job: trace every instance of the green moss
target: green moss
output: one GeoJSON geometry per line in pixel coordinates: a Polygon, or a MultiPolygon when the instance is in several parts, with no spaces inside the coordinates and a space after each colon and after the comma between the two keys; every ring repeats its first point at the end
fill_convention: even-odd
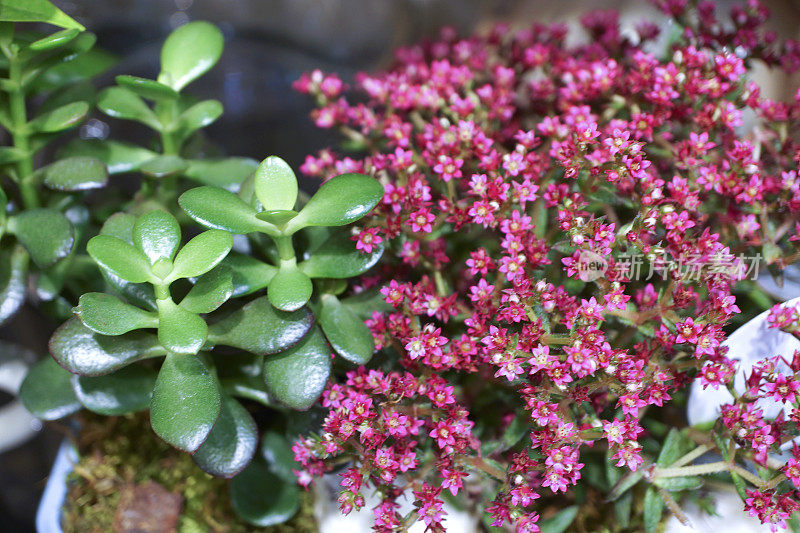
{"type": "Polygon", "coordinates": [[[113,530],[114,517],[120,497],[121,488],[127,484],[154,481],[169,491],[181,494],[184,499],[184,506],[177,533],[213,532],[228,533],[263,532],[276,533],[300,533],[317,531],[311,494],[304,493],[301,509],[293,519],[285,524],[268,528],[256,528],[244,522],[237,517],[229,502],[227,481],[208,475],[197,467],[189,455],[174,449],[156,437],[150,429],[146,414],[117,417],[106,417],[84,414],[81,421],[83,429],[78,444],[80,459],[69,479],[68,492],[64,508],[63,527],[65,533],[105,533],[113,530]]]}

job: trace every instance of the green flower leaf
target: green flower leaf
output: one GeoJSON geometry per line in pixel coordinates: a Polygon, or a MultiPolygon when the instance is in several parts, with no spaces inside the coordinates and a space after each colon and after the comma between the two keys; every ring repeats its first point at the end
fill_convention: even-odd
{"type": "Polygon", "coordinates": [[[75,314],[79,317],[82,323],[90,329],[103,335],[120,335],[136,329],[153,328],[158,327],[158,318],[154,313],[148,312],[123,302],[117,298],[103,293],[94,293],[83,294],[79,300],[79,304],[74,310],[75,314]]]}
{"type": "Polygon", "coordinates": [[[180,157],[173,155],[162,155],[149,160],[141,164],[138,168],[141,172],[150,177],[156,179],[162,179],[170,176],[174,176],[183,173],[189,165],[180,157]]]}
{"type": "Polygon", "coordinates": [[[357,174],[344,174],[334,178],[323,184],[303,208],[298,216],[291,220],[287,225],[286,234],[290,234],[304,227],[311,226],[339,226],[348,224],[361,218],[374,208],[381,199],[384,192],[383,186],[376,180],[368,176],[357,174]]]}
{"type": "Polygon", "coordinates": [[[270,281],[277,271],[276,267],[260,261],[250,256],[231,252],[220,264],[229,267],[232,273],[233,290],[232,297],[238,297],[247,295],[267,287],[270,281]]]}
{"type": "Polygon", "coordinates": [[[78,156],[61,159],[44,169],[44,184],[51,189],[59,191],[81,191],[98,188],[105,186],[108,180],[108,173],[102,161],[96,158],[85,156],[78,156]]]}
{"type": "Polygon", "coordinates": [[[656,463],[658,467],[664,468],[669,466],[675,462],[681,457],[683,448],[684,434],[676,428],[671,428],[665,439],[658,457],[656,463]]]}
{"type": "Polygon", "coordinates": [[[299,269],[311,278],[324,278],[343,279],[360,275],[367,271],[378,262],[384,251],[383,244],[377,246],[369,253],[364,253],[356,248],[356,243],[349,238],[348,232],[338,231],[333,233],[329,238],[316,249],[310,252],[310,257],[298,265],[299,269]]]}
{"type": "Polygon", "coordinates": [[[282,351],[297,343],[310,332],[315,318],[306,307],[290,313],[275,309],[265,296],[254,300],[229,315],[221,321],[211,325],[209,329],[209,339],[215,344],[235,347],[254,354],[263,355],[274,354],[282,351]]]}
{"type": "Polygon", "coordinates": [[[32,415],[43,420],[54,420],[59,419],[79,411],[82,407],[70,384],[71,373],[62,368],[50,357],[46,357],[31,368],[21,385],[19,392],[20,400],[32,415]]]}
{"type": "Polygon", "coordinates": [[[118,336],[106,336],[98,334],[87,327],[76,317],[66,322],[56,330],[50,340],[49,347],[51,356],[63,367],[73,373],[88,376],[105,375],[139,360],[165,355],[165,351],[154,334],[137,331],[118,336]]]}
{"type": "Polygon", "coordinates": [[[215,267],[231,250],[233,243],[232,237],[228,232],[219,230],[208,230],[191,239],[178,253],[174,261],[174,267],[166,281],[170,281],[181,278],[188,278],[200,276],[215,267]]]}
{"type": "Polygon", "coordinates": [[[260,527],[267,527],[282,523],[290,519],[298,511],[300,504],[299,490],[295,481],[284,480],[271,472],[269,467],[263,459],[257,458],[243,471],[231,480],[230,487],[230,494],[232,506],[238,515],[252,525],[260,527]]]}
{"type": "Polygon", "coordinates": [[[209,436],[193,455],[194,461],[206,472],[215,476],[229,478],[234,476],[245,468],[254,456],[257,447],[258,437],[256,425],[252,418],[245,408],[237,400],[223,394],[220,413],[209,436]]]}
{"type": "Polygon", "coordinates": [[[29,253],[21,246],[17,245],[10,249],[0,249],[0,324],[2,324],[17,312],[24,302],[26,297],[26,284],[29,262],[29,253]]]}
{"type": "Polygon", "coordinates": [[[98,97],[97,106],[100,110],[112,117],[140,122],[155,130],[159,130],[163,127],[161,123],[154,113],[141,98],[131,91],[122,87],[111,87],[101,92],[98,97]]]}
{"type": "Polygon", "coordinates": [[[94,157],[105,163],[108,173],[112,175],[136,170],[141,164],[158,156],[155,152],[133,145],[111,140],[84,140],[76,139],[65,146],[59,153],[59,157],[72,156],[83,156],[94,157]]]}
{"type": "Polygon", "coordinates": [[[329,348],[322,334],[319,329],[315,328],[296,345],[283,352],[265,358],[264,365],[264,376],[268,391],[279,401],[291,408],[299,410],[305,410],[312,406],[321,394],[330,375],[331,365],[329,348]]]}
{"type": "Polygon", "coordinates": [[[328,341],[336,353],[350,362],[361,365],[369,361],[374,353],[375,348],[372,334],[363,321],[351,310],[343,305],[334,295],[325,294],[321,297],[320,310],[317,319],[328,341]]]}
{"type": "Polygon", "coordinates": [[[151,272],[150,263],[146,255],[132,245],[118,238],[102,234],[91,238],[87,244],[87,252],[100,266],[115,275],[127,281],[134,283],[140,283],[154,281],[154,277],[151,272]]]}
{"type": "Polygon", "coordinates": [[[18,0],[0,0],[0,21],[21,22],[43,22],[66,28],[75,28],[82,31],[86,28],[67,15],[50,2],[46,0],[25,0],[23,3],[18,0]]]}
{"type": "Polygon", "coordinates": [[[132,230],[132,236],[135,247],[146,255],[151,265],[162,259],[172,260],[180,244],[181,238],[181,232],[180,227],[175,217],[163,210],[154,210],[140,216],[136,221],[132,230]]]}
{"type": "Polygon", "coordinates": [[[199,277],[193,287],[180,303],[179,305],[190,312],[199,314],[212,312],[218,308],[229,299],[234,290],[231,270],[227,267],[223,265],[219,266],[199,277]]]}
{"type": "Polygon", "coordinates": [[[274,226],[260,220],[256,216],[256,211],[236,195],[228,191],[217,187],[204,186],[187,191],[180,196],[179,203],[182,209],[194,220],[210,228],[219,229],[235,234],[244,234],[261,231],[267,233],[271,231],[276,234],[274,226]]]}
{"type": "Polygon", "coordinates": [[[223,35],[217,27],[210,23],[202,21],[196,21],[184,25],[173,31],[166,40],[161,52],[161,72],[158,77],[158,81],[171,87],[176,91],[180,91],[187,85],[204,74],[215,65],[222,53],[224,42],[223,35]]]}
{"type": "Polygon", "coordinates": [[[72,225],[62,213],[53,209],[42,208],[27,210],[9,219],[7,228],[29,252],[32,259],[40,268],[46,268],[68,255],[72,249],[74,242],[74,233],[72,225]]]}
{"type": "Polygon", "coordinates": [[[185,177],[206,185],[222,188],[232,192],[238,192],[243,181],[253,174],[258,165],[256,161],[250,158],[240,157],[232,157],[221,159],[204,159],[188,160],[188,167],[184,173],[185,177]]]}
{"type": "Polygon", "coordinates": [[[256,196],[266,211],[280,210],[285,211],[292,210],[297,200],[298,186],[296,177],[290,166],[282,158],[271,156],[263,160],[256,171],[254,184],[256,196]]]}
{"type": "Polygon", "coordinates": [[[77,125],[85,116],[89,109],[89,104],[82,101],[67,104],[56,109],[42,114],[33,119],[28,125],[31,130],[38,133],[48,133],[61,131],[77,125]]]}
{"type": "Polygon", "coordinates": [[[208,328],[204,320],[197,315],[177,305],[170,299],[157,299],[159,320],[158,329],[158,338],[160,343],[172,353],[193,355],[199,352],[206,340],[208,333],[208,328]]]}
{"type": "Polygon", "coordinates": [[[651,533],[655,532],[661,520],[662,513],[664,504],[663,500],[655,487],[649,487],[645,493],[643,515],[645,530],[647,533],[651,533]]]}
{"type": "Polygon", "coordinates": [[[220,101],[214,100],[206,100],[193,105],[179,116],[177,121],[179,129],[187,134],[209,125],[216,121],[223,114],[223,107],[220,101]]]}
{"type": "Polygon", "coordinates": [[[313,285],[309,277],[298,269],[296,266],[287,266],[283,265],[272,278],[268,287],[268,296],[271,303],[277,308],[284,311],[294,311],[305,305],[308,301],[313,291],[313,285]]]}
{"type": "Polygon", "coordinates": [[[156,382],[156,373],[152,369],[139,365],[131,365],[108,375],[92,377],[73,375],[71,381],[74,392],[78,399],[88,410],[102,415],[111,416],[126,414],[145,410],[149,407],[153,390],[156,382]]]}
{"type": "Polygon", "coordinates": [[[131,91],[140,97],[155,101],[170,101],[175,100],[179,97],[178,93],[168,86],[154,80],[128,75],[120,75],[115,78],[117,84],[131,91]]]}
{"type": "Polygon", "coordinates": [[[704,482],[702,478],[697,476],[681,476],[683,477],[656,478],[654,482],[655,485],[671,492],[675,492],[689,490],[696,490],[703,486],[704,482]]]}
{"type": "Polygon", "coordinates": [[[56,49],[69,43],[77,37],[81,30],[73,27],[62,30],[46,36],[31,43],[28,47],[31,51],[40,52],[56,49]]]}
{"type": "Polygon", "coordinates": [[[176,448],[193,454],[209,436],[221,410],[221,396],[216,379],[199,357],[191,355],[169,354],[165,359],[158,375],[153,393],[150,416],[152,428],[159,437],[176,448]]]}

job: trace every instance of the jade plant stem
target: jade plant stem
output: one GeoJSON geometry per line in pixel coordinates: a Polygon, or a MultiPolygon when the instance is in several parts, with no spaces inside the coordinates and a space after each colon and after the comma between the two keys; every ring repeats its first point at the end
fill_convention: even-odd
{"type": "Polygon", "coordinates": [[[9,100],[12,135],[14,146],[23,153],[20,160],[16,162],[17,177],[24,206],[28,209],[39,207],[39,200],[35,185],[32,181],[33,175],[33,155],[30,150],[30,142],[25,103],[25,94],[22,84],[22,66],[14,49],[9,58],[9,80],[12,88],[9,94],[9,100]]]}

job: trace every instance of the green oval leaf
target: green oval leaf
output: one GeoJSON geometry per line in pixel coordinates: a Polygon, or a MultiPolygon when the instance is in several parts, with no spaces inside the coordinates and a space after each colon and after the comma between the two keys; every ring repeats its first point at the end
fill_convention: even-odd
{"type": "Polygon", "coordinates": [[[112,140],[83,140],[77,139],[67,144],[59,153],[59,156],[85,156],[94,157],[105,163],[109,174],[118,174],[135,170],[143,163],[157,156],[155,152],[136,146],[112,140]]]}
{"type": "Polygon", "coordinates": [[[292,470],[301,470],[300,466],[294,459],[294,454],[291,449],[291,446],[286,437],[274,431],[266,431],[262,436],[260,449],[260,453],[271,471],[276,475],[287,482],[296,483],[298,479],[292,470]]]}
{"type": "Polygon", "coordinates": [[[195,21],[184,25],[173,31],[166,40],[161,52],[161,72],[158,77],[158,81],[167,85],[178,91],[182,90],[185,86],[211,69],[221,56],[224,42],[223,35],[217,27],[210,23],[202,21],[195,21]]]}
{"type": "Polygon", "coordinates": [[[21,22],[43,22],[66,28],[76,28],[82,31],[86,28],[67,15],[47,0],[25,0],[23,3],[18,0],[0,0],[0,21],[21,22]]]}
{"type": "Polygon", "coordinates": [[[217,380],[198,356],[191,355],[169,354],[165,359],[158,375],[152,397],[150,417],[152,428],[159,437],[176,448],[191,453],[195,452],[209,436],[221,410],[221,397],[217,380]]]}
{"type": "Polygon", "coordinates": [[[16,235],[17,239],[28,251],[34,262],[41,268],[46,268],[68,255],[72,249],[74,242],[74,233],[72,225],[62,213],[53,209],[42,208],[27,210],[8,220],[8,230],[16,235]]]}
{"type": "Polygon", "coordinates": [[[297,200],[298,186],[296,177],[290,166],[282,159],[276,156],[270,156],[263,160],[256,171],[254,184],[256,196],[267,212],[275,210],[288,211],[293,209],[297,200]]]}
{"type": "Polygon", "coordinates": [[[320,310],[317,315],[317,319],[328,341],[336,353],[350,362],[361,365],[367,363],[371,358],[375,348],[372,334],[363,321],[352,311],[346,307],[334,296],[330,294],[324,294],[321,298],[320,310]]]}
{"type": "Polygon", "coordinates": [[[136,221],[132,230],[132,236],[134,245],[147,256],[151,265],[162,259],[172,260],[180,244],[181,236],[180,226],[174,216],[162,210],[154,210],[140,216],[136,221]]]}
{"type": "Polygon", "coordinates": [[[231,252],[220,264],[229,267],[232,273],[233,290],[232,297],[244,296],[252,293],[267,287],[270,281],[277,271],[276,267],[260,261],[250,256],[231,252]]]}
{"type": "Polygon", "coordinates": [[[203,184],[222,188],[232,192],[238,192],[243,181],[253,174],[258,165],[256,161],[250,158],[240,157],[232,157],[221,159],[197,159],[188,161],[188,167],[184,173],[185,177],[203,184]]]}
{"type": "Polygon", "coordinates": [[[308,301],[313,291],[313,284],[308,276],[295,267],[282,266],[270,281],[268,288],[268,296],[271,303],[277,308],[284,311],[294,311],[305,305],[308,301]]]}
{"type": "Polygon", "coordinates": [[[280,402],[294,409],[301,410],[306,410],[314,404],[321,394],[329,377],[331,368],[330,351],[322,334],[319,329],[315,328],[296,345],[283,352],[266,357],[264,361],[264,376],[268,391],[280,402]]]}
{"type": "Polygon", "coordinates": [[[180,174],[188,168],[188,164],[180,157],[173,155],[162,155],[149,160],[141,164],[138,168],[141,172],[150,177],[156,179],[162,179],[170,176],[174,176],[180,174]]]}
{"type": "Polygon", "coordinates": [[[374,208],[381,199],[384,192],[383,186],[376,180],[368,176],[350,173],[335,177],[323,184],[317,192],[302,209],[299,215],[289,222],[286,229],[287,235],[306,226],[339,226],[351,223],[361,218],[374,208]]]}
{"type": "Polygon", "coordinates": [[[98,235],[89,240],[87,244],[87,252],[101,267],[121,278],[132,283],[141,283],[154,280],[150,267],[149,261],[146,255],[132,245],[118,238],[107,235],[98,235]]]}
{"type": "Polygon", "coordinates": [[[70,384],[71,373],[62,368],[49,356],[34,365],[29,371],[21,385],[19,392],[19,397],[23,404],[33,416],[43,420],[54,420],[59,419],[79,411],[82,407],[70,384]]]}
{"type": "Polygon", "coordinates": [[[245,468],[255,454],[258,438],[256,425],[252,418],[245,408],[237,400],[223,394],[220,413],[209,436],[193,455],[194,461],[206,472],[215,476],[229,478],[234,476],[245,468]]]}
{"type": "Polygon", "coordinates": [[[96,413],[109,416],[119,415],[146,410],[149,406],[156,381],[156,373],[151,369],[138,365],[131,365],[108,375],[92,377],[73,375],[71,381],[74,392],[80,402],[89,410],[96,413]]]}
{"type": "Polygon", "coordinates": [[[84,117],[87,113],[89,109],[89,104],[82,101],[67,104],[56,109],[42,114],[33,119],[28,125],[32,131],[40,133],[48,133],[61,131],[77,125],[84,117]]]}
{"type": "Polygon", "coordinates": [[[316,249],[310,252],[310,257],[298,265],[299,269],[311,278],[324,278],[343,279],[360,275],[374,266],[381,259],[384,249],[382,244],[375,246],[371,252],[364,253],[356,248],[356,243],[350,239],[348,232],[336,231],[329,238],[316,249]]]}
{"type": "Polygon", "coordinates": [[[59,191],[80,191],[98,188],[105,186],[108,180],[108,173],[102,161],[93,157],[77,156],[62,159],[46,167],[44,171],[44,184],[51,189],[59,191]]]}
{"type": "Polygon", "coordinates": [[[87,376],[97,376],[107,374],[139,360],[165,355],[165,351],[154,334],[136,331],[117,336],[106,336],[95,333],[75,317],[66,322],[56,330],[49,342],[50,353],[59,365],[74,373],[87,376]]]}
{"type": "Polygon", "coordinates": [[[84,325],[94,331],[103,335],[120,335],[136,329],[153,328],[158,327],[158,320],[156,315],[123,302],[117,298],[103,293],[86,293],[79,298],[79,305],[73,310],[84,325]]]}
{"type": "Polygon", "coordinates": [[[154,80],[128,75],[120,75],[115,78],[117,84],[131,91],[140,97],[156,101],[168,101],[177,99],[179,97],[178,93],[168,86],[154,80]]]}
{"type": "Polygon", "coordinates": [[[236,195],[226,190],[216,187],[204,186],[187,191],[180,196],[179,203],[182,209],[194,220],[210,228],[224,230],[234,234],[244,234],[261,231],[267,232],[274,227],[256,218],[256,211],[236,195]]]}
{"type": "Polygon", "coordinates": [[[260,458],[252,461],[247,468],[231,480],[230,489],[231,504],[238,515],[252,525],[260,527],[267,527],[282,523],[290,519],[298,511],[300,504],[299,489],[296,483],[284,480],[271,472],[265,461],[260,458]]]}
{"type": "Polygon", "coordinates": [[[158,338],[160,343],[172,353],[193,355],[199,352],[206,340],[208,333],[208,328],[204,320],[197,315],[178,306],[170,299],[157,300],[159,321],[158,328],[158,338]]]}
{"type": "Polygon", "coordinates": [[[122,87],[111,87],[103,91],[98,95],[97,106],[100,110],[112,117],[117,118],[136,121],[144,124],[155,130],[159,130],[163,127],[154,113],[141,98],[131,91],[122,87]]]}
{"type": "Polygon", "coordinates": [[[232,274],[229,268],[221,264],[216,268],[199,277],[194,285],[187,295],[182,300],[179,305],[190,312],[199,314],[212,312],[218,308],[229,299],[234,289],[232,281],[232,274]]]}
{"type": "Polygon", "coordinates": [[[221,321],[211,325],[209,329],[209,339],[215,344],[236,347],[251,353],[261,355],[273,354],[282,351],[299,342],[311,329],[315,319],[312,314],[306,307],[290,313],[275,309],[265,296],[254,300],[229,315],[221,321]]]}
{"type": "Polygon", "coordinates": [[[67,44],[77,37],[80,32],[80,30],[76,28],[68,28],[63,30],[59,31],[37,40],[30,44],[28,48],[33,51],[40,52],[57,48],[67,44]]]}
{"type": "Polygon", "coordinates": [[[179,116],[177,122],[178,128],[187,134],[209,125],[218,119],[223,114],[223,107],[220,101],[214,100],[206,100],[193,105],[179,116]]]}
{"type": "Polygon", "coordinates": [[[29,262],[29,254],[22,246],[16,245],[11,250],[6,249],[0,250],[0,324],[5,322],[17,312],[24,302],[26,297],[26,284],[29,262]]]}
{"type": "Polygon", "coordinates": [[[175,258],[172,272],[167,279],[171,281],[175,279],[197,277],[207,272],[216,266],[230,251],[233,245],[232,235],[225,231],[211,229],[199,234],[182,247],[175,258]]]}

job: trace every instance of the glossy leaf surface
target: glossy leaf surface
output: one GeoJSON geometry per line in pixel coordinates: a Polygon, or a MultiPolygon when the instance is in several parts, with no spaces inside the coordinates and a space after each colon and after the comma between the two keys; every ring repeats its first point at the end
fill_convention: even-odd
{"type": "Polygon", "coordinates": [[[126,303],[110,295],[96,292],[83,294],[79,300],[79,305],[73,310],[84,325],[96,332],[103,335],[120,335],[136,329],[149,328],[155,328],[158,324],[158,318],[153,314],[126,303]]]}
{"type": "Polygon", "coordinates": [[[260,231],[271,228],[272,226],[256,218],[256,211],[236,195],[226,190],[217,187],[203,186],[185,192],[179,199],[180,207],[194,220],[210,228],[220,229],[236,234],[245,234],[260,231]]]}
{"type": "Polygon", "coordinates": [[[133,242],[137,249],[144,253],[152,264],[161,259],[172,260],[180,244],[181,232],[178,222],[172,215],[162,210],[154,210],[140,216],[135,223],[132,230],[133,242]]]}
{"type": "Polygon", "coordinates": [[[283,352],[265,357],[264,366],[264,375],[268,390],[277,400],[291,408],[299,410],[306,410],[318,399],[324,388],[330,373],[330,350],[322,334],[319,329],[315,328],[296,345],[283,352]]]}
{"type": "Polygon", "coordinates": [[[284,480],[272,473],[264,460],[259,458],[250,463],[246,469],[232,479],[230,487],[231,502],[237,514],[252,525],[262,527],[266,527],[282,523],[294,516],[300,505],[299,490],[296,483],[284,480]]]}
{"type": "Polygon", "coordinates": [[[271,303],[277,308],[284,311],[293,311],[298,309],[305,305],[311,296],[313,289],[313,285],[309,277],[296,267],[281,267],[271,280],[268,287],[268,296],[271,303]]]}
{"type": "Polygon", "coordinates": [[[50,165],[44,171],[44,184],[51,189],[61,191],[83,191],[103,187],[108,182],[108,174],[102,161],[92,157],[79,156],[61,159],[50,165]]]}
{"type": "Polygon", "coordinates": [[[17,237],[18,241],[28,250],[32,259],[38,266],[45,268],[66,257],[71,250],[74,243],[74,234],[72,225],[63,214],[53,209],[41,208],[24,211],[12,219],[9,228],[17,237]]]}
{"type": "Polygon", "coordinates": [[[298,186],[296,177],[290,166],[281,158],[274,156],[270,156],[261,163],[255,173],[254,184],[255,194],[265,210],[292,210],[297,200],[298,186]]]}
{"type": "Polygon", "coordinates": [[[0,0],[0,21],[23,22],[44,22],[66,28],[75,28],[82,31],[84,27],[47,0],[0,0]]]}
{"type": "Polygon", "coordinates": [[[189,165],[180,157],[172,155],[162,155],[146,161],[139,165],[138,169],[150,178],[160,179],[181,174],[189,165]]]}
{"type": "Polygon", "coordinates": [[[329,238],[316,249],[312,251],[310,257],[299,265],[299,269],[311,278],[325,278],[342,279],[357,276],[364,273],[377,263],[382,255],[384,248],[382,244],[377,246],[369,253],[364,253],[356,248],[356,243],[350,239],[348,232],[336,231],[329,238]]]}
{"type": "Polygon", "coordinates": [[[100,266],[123,279],[133,283],[143,283],[154,279],[150,267],[150,263],[146,255],[132,245],[118,238],[102,234],[91,238],[87,244],[87,252],[100,266]]]}
{"type": "Polygon", "coordinates": [[[229,299],[234,290],[231,270],[223,265],[221,265],[198,278],[195,284],[189,292],[180,303],[180,306],[193,313],[210,313],[216,309],[229,299]]]}
{"type": "Polygon", "coordinates": [[[161,52],[161,72],[158,77],[158,81],[169,86],[178,91],[213,67],[221,55],[224,43],[222,34],[218,28],[212,24],[202,21],[195,21],[184,25],[173,31],[166,40],[161,52]]]}
{"type": "Polygon", "coordinates": [[[228,232],[217,230],[208,230],[196,236],[183,246],[175,257],[173,269],[168,279],[188,278],[200,276],[215,267],[230,251],[233,245],[232,237],[228,232]]]}
{"type": "Polygon", "coordinates": [[[222,188],[232,192],[238,192],[243,181],[253,174],[257,166],[257,162],[251,158],[241,157],[232,157],[221,159],[197,159],[188,161],[188,167],[183,174],[188,178],[203,184],[222,188]]]}
{"type": "Polygon", "coordinates": [[[344,174],[334,178],[323,184],[320,188],[302,209],[299,215],[290,221],[286,228],[287,234],[307,226],[339,226],[351,223],[361,218],[374,208],[381,199],[384,191],[383,186],[376,180],[368,176],[357,174],[344,174]]]}
{"type": "Polygon", "coordinates": [[[220,477],[232,477],[244,469],[253,457],[256,451],[258,439],[256,424],[245,408],[236,400],[226,395],[222,395],[221,410],[212,430],[205,441],[197,450],[193,456],[194,461],[206,472],[212,475],[220,477]]]}
{"type": "Polygon", "coordinates": [[[149,406],[156,379],[156,372],[140,365],[131,365],[108,375],[91,377],[72,375],[72,386],[77,397],[84,407],[93,412],[108,416],[119,415],[146,410],[149,406]]]}
{"type": "Polygon", "coordinates": [[[329,343],[338,355],[351,362],[359,365],[364,364],[371,359],[375,348],[372,334],[362,319],[357,316],[353,311],[346,307],[333,295],[326,294],[321,297],[320,308],[317,319],[329,343]]]}
{"type": "Polygon", "coordinates": [[[159,317],[158,332],[159,342],[169,351],[178,354],[187,354],[192,355],[198,353],[205,342],[208,334],[208,329],[204,320],[197,315],[177,305],[171,300],[157,300],[159,317]]]}
{"type": "Polygon", "coordinates": [[[98,97],[97,103],[97,107],[102,111],[111,117],[140,122],[154,129],[158,130],[162,127],[160,122],[154,113],[140,97],[133,92],[123,87],[112,87],[102,91],[98,97]]]}
{"type": "Polygon", "coordinates": [[[140,97],[156,101],[165,101],[174,100],[178,98],[178,93],[168,86],[154,80],[128,75],[120,75],[115,78],[117,84],[135,93],[140,97]]]}
{"type": "Polygon", "coordinates": [[[33,119],[29,124],[31,130],[41,133],[48,133],[61,131],[77,125],[87,113],[89,109],[88,103],[84,102],[73,102],[42,114],[33,119]]]}
{"type": "Polygon", "coordinates": [[[247,295],[267,287],[270,281],[277,271],[277,268],[261,261],[250,256],[231,252],[220,264],[229,267],[232,273],[233,291],[232,296],[236,297],[247,295]]]}
{"type": "Polygon", "coordinates": [[[55,420],[77,412],[82,407],[70,384],[71,374],[66,370],[62,368],[50,357],[46,357],[35,364],[30,370],[23,381],[18,394],[23,404],[33,416],[43,420],[55,420]]]}

